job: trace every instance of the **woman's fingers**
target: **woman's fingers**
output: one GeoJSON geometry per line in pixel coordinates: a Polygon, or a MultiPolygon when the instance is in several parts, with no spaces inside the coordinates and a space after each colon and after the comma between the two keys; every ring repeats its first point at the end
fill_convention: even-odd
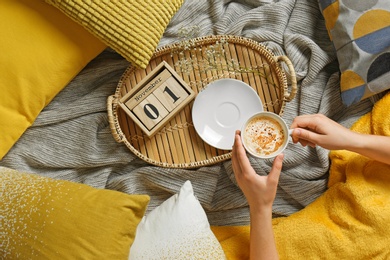
{"type": "Polygon", "coordinates": [[[273,186],[277,186],[282,168],[284,156],[284,154],[279,154],[279,155],[275,157],[272,168],[268,176],[267,182],[273,186]]]}
{"type": "Polygon", "coordinates": [[[239,139],[239,131],[236,131],[236,133],[234,137],[234,141],[232,153],[232,163],[233,171],[235,175],[239,173],[241,170],[239,168],[237,154],[237,152],[239,144],[238,145],[239,139]]]}
{"type": "Polygon", "coordinates": [[[312,114],[308,115],[302,115],[295,118],[292,123],[290,127],[293,128],[302,128],[309,129],[315,132],[318,132],[318,127],[321,123],[322,122],[327,119],[324,115],[320,114],[312,114]]]}
{"type": "Polygon", "coordinates": [[[253,169],[247,156],[246,153],[245,149],[242,144],[239,131],[236,132],[235,140],[236,156],[237,168],[239,168],[240,173],[244,175],[245,175],[252,172],[253,169]]]}
{"type": "Polygon", "coordinates": [[[306,146],[308,145],[312,147],[315,147],[320,141],[320,135],[305,129],[295,128],[293,131],[292,136],[293,142],[296,143],[300,142],[302,146],[306,146]]]}

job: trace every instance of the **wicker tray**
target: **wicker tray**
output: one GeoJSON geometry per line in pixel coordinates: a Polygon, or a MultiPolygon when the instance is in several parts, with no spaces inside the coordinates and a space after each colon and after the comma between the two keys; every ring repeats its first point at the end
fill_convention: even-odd
{"type": "Polygon", "coordinates": [[[231,158],[231,151],[217,149],[207,144],[198,136],[192,123],[191,112],[193,101],[184,107],[165,127],[149,139],[142,131],[125,113],[118,105],[118,100],[128,92],[162,61],[166,61],[184,80],[197,93],[201,92],[210,82],[222,78],[234,78],[246,82],[258,93],[264,105],[264,109],[282,115],[287,102],[293,99],[297,90],[295,71],[289,59],[285,56],[275,56],[263,45],[249,39],[235,36],[208,36],[180,42],[157,49],[146,69],[140,69],[130,66],[121,77],[114,95],[108,97],[107,102],[108,116],[112,133],[117,142],[122,142],[138,157],[151,164],[162,167],[183,168],[194,168],[214,164],[231,158]],[[290,79],[290,90],[289,90],[286,76],[282,68],[281,62],[284,62],[289,71],[290,79]]]}

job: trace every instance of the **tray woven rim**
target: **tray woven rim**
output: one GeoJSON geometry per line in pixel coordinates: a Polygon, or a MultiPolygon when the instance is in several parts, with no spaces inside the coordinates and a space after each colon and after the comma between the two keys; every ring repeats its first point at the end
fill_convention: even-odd
{"type": "MultiPolygon", "coordinates": [[[[157,166],[167,168],[198,168],[204,166],[209,166],[227,160],[231,158],[231,152],[215,156],[208,159],[198,161],[181,163],[171,163],[159,161],[150,158],[135,148],[127,139],[121,128],[118,117],[118,112],[119,106],[118,102],[121,97],[121,90],[124,83],[128,76],[138,68],[131,65],[125,70],[118,82],[115,93],[107,98],[107,110],[110,127],[114,139],[119,143],[124,143],[128,149],[138,157],[148,163],[157,166]]],[[[230,43],[241,44],[251,48],[259,52],[263,55],[270,61],[278,62],[285,61],[289,69],[291,84],[289,93],[287,78],[280,66],[274,66],[275,71],[282,84],[278,87],[282,88],[282,98],[280,101],[280,108],[279,115],[283,115],[286,104],[294,98],[297,91],[297,86],[295,72],[290,60],[284,56],[275,56],[267,47],[260,43],[250,39],[239,36],[227,35],[212,35],[208,36],[200,37],[191,40],[198,46],[209,44],[223,39],[230,43]]],[[[180,42],[175,43],[160,47],[156,50],[151,59],[152,60],[163,55],[171,53],[173,50],[181,48],[180,42]]]]}

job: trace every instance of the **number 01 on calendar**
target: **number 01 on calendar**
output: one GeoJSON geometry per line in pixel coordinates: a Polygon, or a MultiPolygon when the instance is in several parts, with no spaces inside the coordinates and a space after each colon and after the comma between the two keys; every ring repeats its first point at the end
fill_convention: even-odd
{"type": "Polygon", "coordinates": [[[144,78],[129,92],[119,100],[119,105],[142,130],[148,137],[152,137],[156,133],[174,116],[187,104],[195,97],[195,93],[175,71],[164,60],[152,71],[144,78]]]}

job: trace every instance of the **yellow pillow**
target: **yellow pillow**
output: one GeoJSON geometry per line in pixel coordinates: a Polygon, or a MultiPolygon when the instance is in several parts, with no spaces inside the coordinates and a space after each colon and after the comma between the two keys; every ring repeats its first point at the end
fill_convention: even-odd
{"type": "Polygon", "coordinates": [[[146,68],[168,24],[173,16],[182,5],[183,0],[147,1],[143,0],[125,1],[90,1],[70,0],[66,1],[60,0],[45,0],[50,4],[54,5],[70,17],[75,20],[134,65],[141,68],[146,68]]]}
{"type": "Polygon", "coordinates": [[[249,259],[249,254],[250,232],[250,225],[246,226],[211,226],[212,231],[220,243],[223,250],[225,254],[227,259],[232,260],[234,259],[241,260],[249,259]]]}
{"type": "Polygon", "coordinates": [[[0,44],[1,53],[0,58],[0,160],[2,158],[32,123],[40,112],[54,97],[87,63],[101,52],[106,46],[83,28],[53,7],[40,0],[1,0],[0,5],[0,15],[1,19],[0,28],[1,39],[0,44]]]}
{"type": "Polygon", "coordinates": [[[98,189],[82,184],[59,180],[55,180],[33,174],[21,173],[8,168],[0,167],[0,206],[2,214],[0,221],[0,253],[6,259],[128,259],[130,247],[134,241],[136,227],[144,215],[149,199],[148,195],[130,195],[116,191],[98,189]]]}

